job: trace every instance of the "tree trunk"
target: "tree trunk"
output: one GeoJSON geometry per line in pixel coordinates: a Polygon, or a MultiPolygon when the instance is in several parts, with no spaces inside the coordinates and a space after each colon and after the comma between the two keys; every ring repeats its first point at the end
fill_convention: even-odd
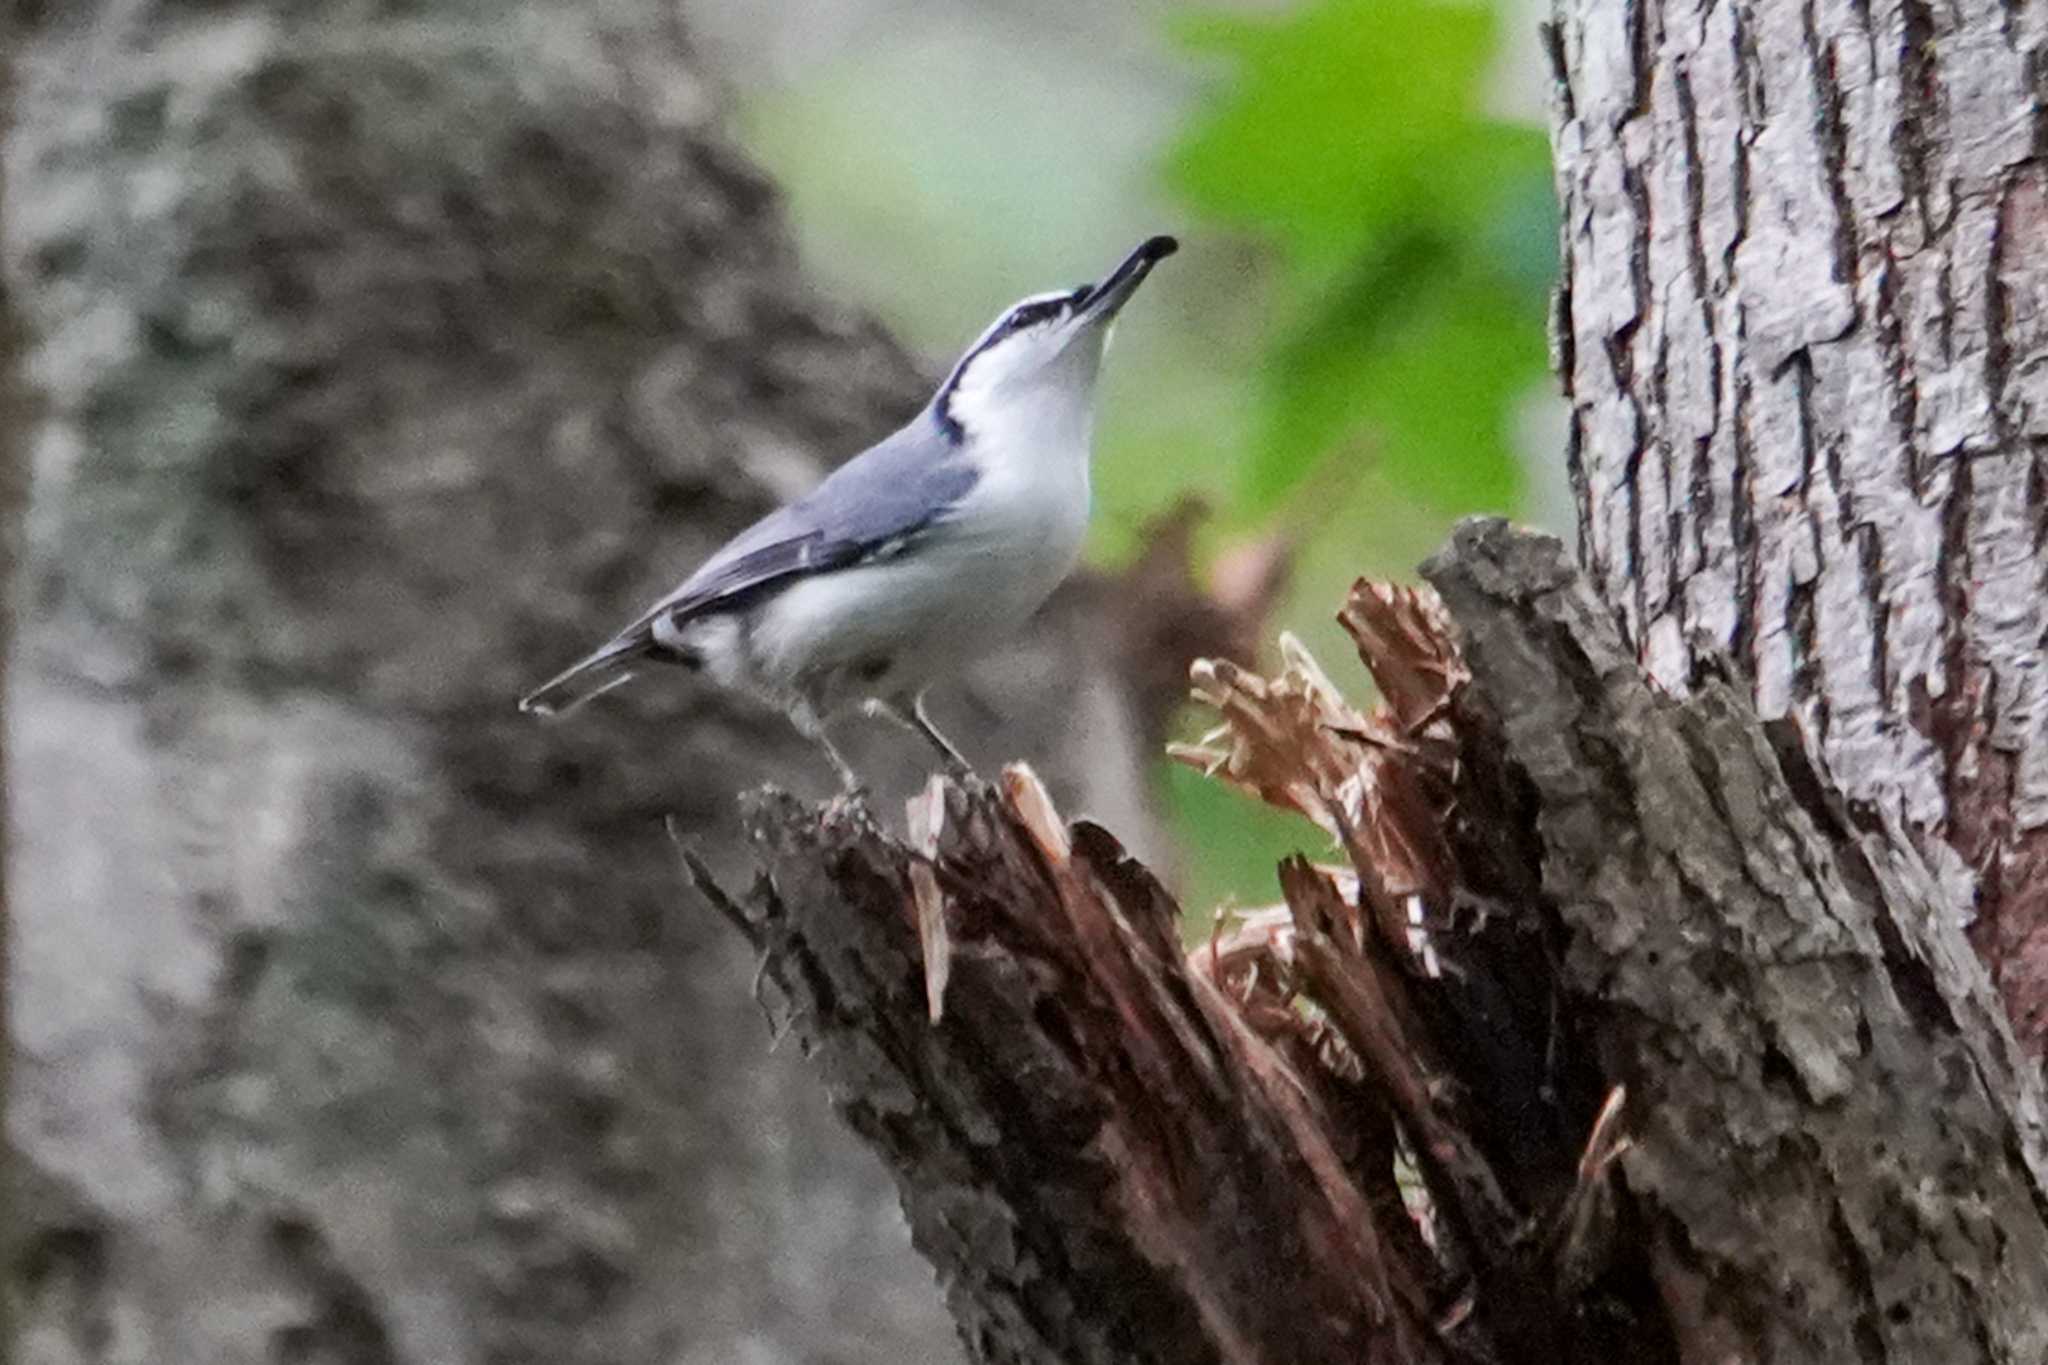
{"type": "Polygon", "coordinates": [[[1599,592],[1621,612],[1646,670],[1678,689],[1705,652],[1736,655],[1765,717],[1794,716],[1848,798],[1898,818],[1936,868],[2000,985],[2024,1043],[2037,1054],[2048,1037],[2048,679],[2044,679],[2044,441],[2048,441],[2048,137],[2042,81],[2048,6],[2005,0],[1942,6],[1902,0],[1692,5],[1645,0],[1558,0],[1555,39],[1558,177],[1567,226],[1558,334],[1585,561],[1599,592]]]}
{"type": "MultiPolygon", "coordinates": [[[[4,272],[0,272],[0,695],[4,695],[16,628],[22,526],[27,484],[28,433],[33,418],[19,373],[21,342],[15,310],[4,272]]],[[[4,731],[0,729],[0,1249],[19,1250],[20,1205],[17,1196],[17,1170],[6,1125],[13,1050],[11,968],[10,837],[12,800],[7,783],[9,746],[4,731]]],[[[12,55],[19,22],[11,7],[0,6],[0,143],[4,143],[12,109],[12,55]]],[[[0,1365],[14,1360],[17,1331],[16,1286],[9,1276],[0,1280],[0,1365]]],[[[0,180],[0,223],[6,219],[6,185],[0,180]]]]}
{"type": "MultiPolygon", "coordinates": [[[[772,192],[723,140],[719,91],[661,0],[448,1],[389,7],[146,3],[46,5],[8,52],[18,76],[6,153],[4,276],[40,391],[24,663],[8,694],[20,822],[14,1131],[30,1172],[21,1267],[35,1361],[637,1362],[944,1360],[955,1352],[885,1185],[786,1058],[763,1059],[745,952],[715,922],[670,915],[677,880],[663,817],[734,863],[732,793],[766,777],[823,791],[831,777],[776,717],[677,683],[631,689],[555,728],[515,715],[513,698],[658,593],[731,531],[885,430],[923,397],[915,367],[874,328],[815,295],[795,268],[772,192]]],[[[1038,755],[1072,799],[1144,824],[1140,754],[1157,719],[1106,665],[1107,596],[1084,593],[975,682],[1007,725],[963,724],[970,753],[1038,755]]],[[[869,770],[900,784],[917,756],[886,734],[850,740],[869,770]]]]}

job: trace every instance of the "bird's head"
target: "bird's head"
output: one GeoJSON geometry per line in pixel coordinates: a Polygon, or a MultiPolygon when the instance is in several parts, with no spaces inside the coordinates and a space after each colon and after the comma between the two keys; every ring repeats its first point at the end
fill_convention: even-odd
{"type": "Polygon", "coordinates": [[[1011,420],[1037,423],[1069,413],[1083,421],[1091,407],[1100,361],[1117,315],[1156,263],[1177,251],[1178,243],[1171,236],[1154,236],[1144,241],[1098,282],[1028,297],[1008,307],[959,359],[934,400],[934,412],[955,435],[988,432],[1011,420]]]}

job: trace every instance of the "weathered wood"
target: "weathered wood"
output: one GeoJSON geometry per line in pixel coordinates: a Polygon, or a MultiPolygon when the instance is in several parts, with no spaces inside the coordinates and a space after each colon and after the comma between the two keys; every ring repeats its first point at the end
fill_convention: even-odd
{"type": "Polygon", "coordinates": [[[1967,917],[2030,1049],[2048,1039],[2048,690],[2039,661],[2048,623],[2042,456],[2048,437],[2048,108],[2041,76],[2048,6],[2014,0],[1935,6],[1916,0],[1740,0],[1701,7],[1683,0],[1558,0],[1555,26],[1557,178],[1566,221],[1557,347],[1572,412],[1570,447],[1586,564],[1599,594],[1622,613],[1637,654],[1660,685],[1681,690],[1701,656],[1731,651],[1764,717],[1793,716],[1850,801],[1881,807],[1904,826],[1941,879],[1950,916],[1967,917]]]}
{"type": "Polygon", "coordinates": [[[2048,1354],[2048,1198],[2038,1085],[1932,876],[1892,823],[1851,817],[1792,739],[1774,746],[1738,687],[1706,672],[1691,678],[1683,702],[1641,675],[1610,614],[1572,570],[1558,542],[1471,522],[1425,570],[1458,623],[1476,688],[1467,702],[1482,727],[1497,725],[1510,767],[1532,793],[1544,899],[1566,933],[1558,983],[1609,1080],[1629,1087],[1634,1149],[1621,1159],[1638,1220],[1687,1359],[1923,1361],[2038,1361],[2048,1354]]]}
{"type": "Polygon", "coordinates": [[[936,866],[949,901],[950,977],[942,1022],[929,1020],[911,875],[918,858],[884,834],[860,805],[810,808],[781,797],[763,800],[750,820],[765,869],[750,898],[732,900],[695,864],[696,883],[761,946],[778,1022],[801,1040],[841,1112],[896,1172],[917,1245],[936,1263],[971,1359],[1074,1365],[1422,1361],[1444,1358],[1431,1344],[1422,1285],[1401,1282],[1379,1244],[1380,1219],[1405,1214],[1371,1208],[1345,1173],[1322,1101],[1205,977],[1185,969],[1173,904],[1100,826],[1059,827],[1028,774],[1011,772],[1006,796],[980,784],[948,788],[936,866]]]}

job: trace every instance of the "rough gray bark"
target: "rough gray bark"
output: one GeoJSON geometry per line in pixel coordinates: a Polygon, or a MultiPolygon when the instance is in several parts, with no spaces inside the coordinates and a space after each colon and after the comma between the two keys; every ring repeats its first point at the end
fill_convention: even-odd
{"type": "Polygon", "coordinates": [[[1797,735],[1760,726],[1741,689],[1710,673],[1692,675],[1682,703],[1640,674],[1605,605],[1588,592],[1553,541],[1472,523],[1425,570],[1458,623],[1486,727],[1498,726],[1507,768],[1528,785],[1541,845],[1541,893],[1567,931],[1559,984],[1595,1047],[1602,1075],[1629,1088],[1634,1148],[1620,1159],[1640,1235],[1686,1360],[2026,1362],[2048,1357],[2048,1159],[2036,1067],[2020,1048],[1935,879],[1894,820],[1850,810],[1809,764],[1797,735]]]}
{"type": "MultiPolygon", "coordinates": [[[[555,728],[515,715],[512,698],[666,585],[741,523],[885,429],[922,396],[914,366],[871,326],[814,295],[793,264],[772,194],[720,134],[721,101],[667,4],[651,0],[448,0],[393,6],[139,3],[42,5],[16,46],[16,121],[5,145],[4,273],[47,411],[35,429],[30,621],[7,705],[19,809],[16,1017],[23,1051],[11,1116],[32,1196],[20,1259],[34,1361],[638,1362],[944,1360],[955,1351],[887,1188],[784,1058],[765,1059],[742,947],[708,917],[677,919],[666,815],[729,862],[733,793],[766,777],[821,790],[831,779],[775,717],[678,685],[640,687],[555,728]]],[[[1073,800],[1142,828],[1139,737],[1151,723],[1091,653],[1108,620],[1087,593],[975,682],[1006,725],[964,724],[958,696],[939,700],[974,755],[1034,755],[1073,800]]],[[[920,758],[893,734],[849,737],[887,786],[920,758]]]]}
{"type": "Polygon", "coordinates": [[[1942,876],[1954,914],[1976,914],[1973,933],[2030,1048],[2048,1039],[2048,690],[2038,663],[2048,627],[2042,454],[2048,435],[2048,57],[2048,8],[2034,0],[1813,0],[1809,3],[1559,0],[1555,32],[1557,173],[1566,226],[1557,344],[1572,412],[1571,460],[1582,518],[1582,554],[1601,594],[1622,613],[1643,664],[1663,685],[1680,688],[1704,650],[1736,654],[1766,717],[1795,716],[1848,797],[1900,820],[1942,876]]]}
{"type": "Polygon", "coordinates": [[[1400,630],[1356,631],[1389,696],[1441,700],[1392,729],[1324,707],[1305,714],[1279,683],[1230,682],[1248,739],[1237,780],[1342,810],[1358,895],[1300,860],[1282,867],[1289,948],[1179,951],[1175,907],[1098,825],[1058,826],[1025,783],[951,793],[930,863],[852,809],[770,801],[753,819],[766,873],[744,899],[712,893],[764,954],[764,977],[842,1111],[897,1172],[918,1244],[938,1266],[973,1359],[1006,1362],[1544,1361],[2035,1362],[2048,1355],[2048,1176],[2039,1085],[1934,877],[1896,825],[1841,801],[1788,730],[1771,731],[1726,678],[1696,674],[1681,701],[1641,673],[1614,620],[1554,540],[1475,521],[1425,568],[1456,625],[1463,656],[1390,644],[1400,630]],[[1396,1125],[1429,1193],[1433,1238],[1425,1245],[1392,1184],[1396,1125]],[[1412,891],[1425,903],[1433,969],[1377,908],[1412,891]],[[945,942],[944,1017],[930,1021],[927,972],[945,942]],[[1595,1111],[1621,1085],[1624,1143],[1595,1111]]]}

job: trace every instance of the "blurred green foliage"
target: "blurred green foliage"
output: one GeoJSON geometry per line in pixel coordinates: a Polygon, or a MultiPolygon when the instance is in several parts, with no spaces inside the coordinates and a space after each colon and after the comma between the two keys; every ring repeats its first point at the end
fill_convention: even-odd
{"type": "MultiPolygon", "coordinates": [[[[1255,418],[1233,519],[1254,521],[1331,482],[1316,475],[1331,462],[1370,461],[1390,489],[1448,513],[1512,509],[1523,480],[1513,440],[1515,405],[1546,368],[1542,320],[1554,269],[1556,226],[1546,142],[1540,130],[1487,117],[1481,103],[1496,32],[1492,8],[1427,0],[1318,0],[1277,18],[1207,13],[1178,24],[1178,37],[1194,52],[1229,65],[1230,77],[1170,155],[1170,179],[1186,201],[1213,221],[1256,236],[1277,258],[1275,309],[1255,372],[1255,418]]],[[[1222,804],[1181,777],[1167,787],[1192,852],[1192,905],[1204,905],[1204,892],[1256,885],[1278,855],[1317,836],[1222,804]]],[[[1369,571],[1365,562],[1325,569],[1313,544],[1303,581],[1333,611],[1349,575],[1369,571]]],[[[1325,652],[1334,677],[1356,676],[1325,652]]]]}
{"type": "Polygon", "coordinates": [[[1556,228],[1546,143],[1540,130],[1489,118],[1480,106],[1497,23],[1492,8],[1428,0],[1319,0],[1279,19],[1208,13],[1178,25],[1182,42],[1235,68],[1221,99],[1200,115],[1171,158],[1172,181],[1191,205],[1218,221],[1256,234],[1276,251],[1282,268],[1281,312],[1260,367],[1257,444],[1243,496],[1252,511],[1276,505],[1322,459],[1367,453],[1400,485],[1447,510],[1508,509],[1521,484],[1512,441],[1512,404],[1545,369],[1541,322],[1554,268],[1556,228]]]}

